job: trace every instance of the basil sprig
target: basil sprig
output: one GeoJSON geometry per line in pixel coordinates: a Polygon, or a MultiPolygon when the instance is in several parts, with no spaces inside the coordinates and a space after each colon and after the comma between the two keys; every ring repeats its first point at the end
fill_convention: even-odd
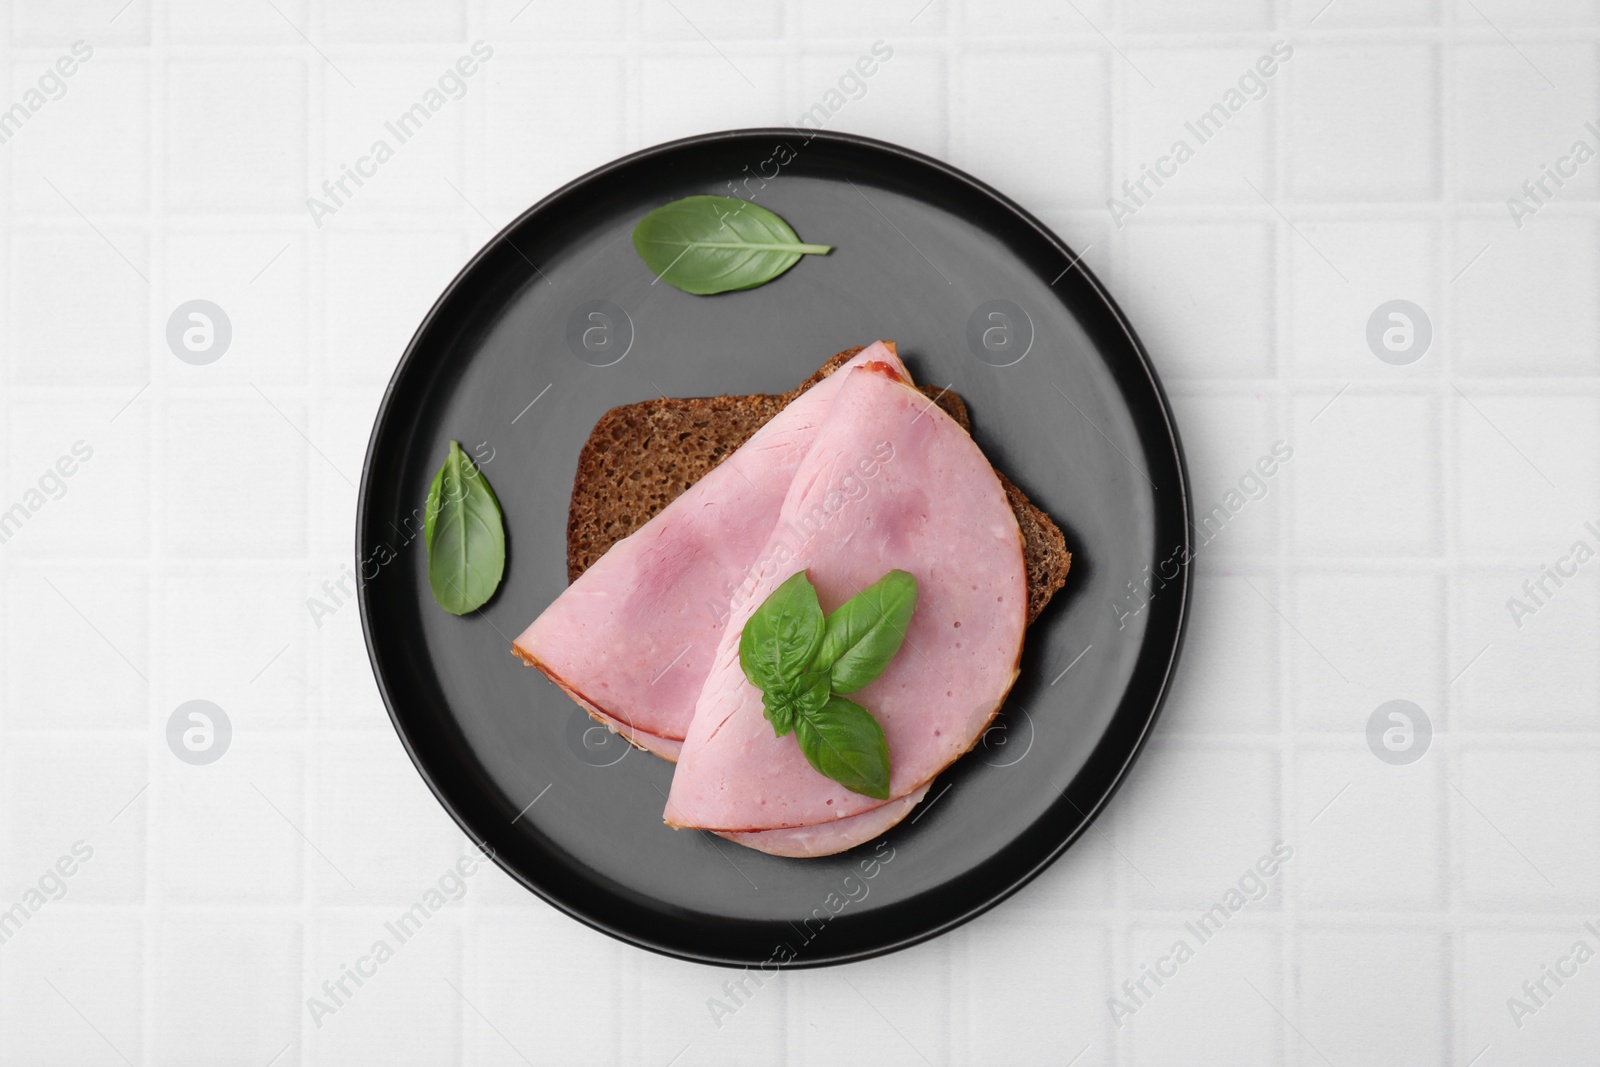
{"type": "Polygon", "coordinates": [[[697,195],[676,200],[650,211],[634,228],[631,239],[639,256],[657,278],[691,294],[706,295],[761,286],[786,272],[806,254],[828,254],[832,246],[804,243],[784,219],[764,207],[736,197],[697,195]]]}
{"type": "Polygon", "coordinates": [[[425,508],[424,531],[430,587],[436,603],[452,614],[463,615],[478,609],[492,597],[503,576],[505,557],[505,539],[501,509],[487,479],[455,441],[451,441],[446,459],[432,481],[425,508]]]}
{"type": "Polygon", "coordinates": [[[825,618],[807,573],[801,570],[776,588],[748,620],[740,636],[740,664],[748,680],[762,691],[764,712],[779,738],[793,731],[803,754],[816,771],[854,792],[885,801],[889,796],[890,770],[886,736],[870,712],[846,697],[879,677],[900,648],[917,600],[917,580],[909,572],[893,570],[825,618]]]}

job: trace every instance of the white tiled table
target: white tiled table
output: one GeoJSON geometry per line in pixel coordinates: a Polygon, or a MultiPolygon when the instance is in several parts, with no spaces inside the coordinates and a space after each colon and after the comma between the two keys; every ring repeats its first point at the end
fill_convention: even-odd
{"type": "Polygon", "coordinates": [[[1517,627],[1505,602],[1600,520],[1600,161],[1590,162],[1519,228],[1505,202],[1600,120],[1600,10],[1588,0],[1099,0],[720,3],[709,0],[272,0],[17,0],[0,28],[8,105],[81,40],[94,52],[3,146],[3,510],[81,440],[94,454],[0,548],[0,907],[64,886],[0,946],[0,1061],[17,1064],[696,1063],[1551,1064],[1593,1062],[1600,1039],[1600,961],[1534,1000],[1522,989],[1600,925],[1600,561],[1586,564],[1517,627]],[[307,1003],[468,848],[402,753],[370,680],[353,605],[315,619],[306,604],[347,565],[357,476],[373,411],[397,356],[434,294],[498,227],[554,186],[627,150],[710,128],[793,123],[878,39],[895,57],[829,123],[931,152],[992,181],[1049,221],[1111,286],[1150,348],[1178,411],[1201,511],[1213,505],[1280,439],[1295,455],[1201,555],[1188,655],[1155,739],[1104,820],[1043,877],[991,914],[930,944],[864,965],[785,975],[718,1027],[707,1008],[731,973],[662,959],[588,932],[488,869],[333,1014],[314,1020],[307,1003]],[[478,40],[494,55],[360,193],[318,227],[304,203],[478,40]],[[1269,887],[1119,1024],[1106,1005],[1279,840],[1295,848],[1269,887]],[[1278,40],[1293,57],[1122,226],[1105,206],[1278,40]],[[197,697],[224,707],[236,731],[228,753],[207,769],[179,762],[164,738],[172,709],[197,697]],[[1432,320],[1432,348],[1409,367],[1381,363],[1364,340],[1368,315],[1393,297],[1417,302],[1432,320]],[[167,349],[167,316],[198,295],[226,308],[235,338],[219,363],[192,367],[167,349]],[[1368,750],[1367,716],[1392,698],[1419,704],[1436,732],[1422,760],[1391,767],[1368,750]],[[81,840],[93,855],[58,882],[47,872],[81,840]],[[1509,997],[1539,1009],[1514,1021],[1509,997]]]}

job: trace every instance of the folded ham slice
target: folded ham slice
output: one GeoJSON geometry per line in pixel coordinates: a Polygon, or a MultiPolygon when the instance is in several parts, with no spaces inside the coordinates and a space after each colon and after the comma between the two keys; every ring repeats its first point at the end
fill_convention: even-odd
{"type": "Polygon", "coordinates": [[[720,836],[744,846],[774,855],[795,858],[815,858],[842,852],[876,838],[901,821],[925,796],[930,786],[925,784],[914,792],[857,815],[816,825],[751,832],[718,832],[720,836]]]}
{"type": "Polygon", "coordinates": [[[1027,591],[1021,532],[996,473],[968,434],[884,361],[873,361],[835,374],[843,381],[830,413],[793,480],[762,558],[785,561],[762,572],[752,595],[738,603],[721,638],[678,761],[664,817],[671,826],[714,830],[744,844],[781,854],[823,854],[814,850],[842,842],[817,835],[831,826],[841,827],[845,847],[881,833],[909,811],[918,792],[981,737],[1016,678],[1025,625],[1027,591]],[[918,579],[919,598],[902,648],[879,678],[850,697],[874,714],[886,734],[892,768],[888,803],[847,790],[814,770],[801,753],[794,734],[777,737],[739,663],[738,644],[745,621],[779,583],[804,568],[828,613],[894,568],[908,571],[918,579]]]}
{"type": "Polygon", "coordinates": [[[776,524],[787,491],[851,369],[874,361],[905,371],[891,345],[877,341],[791,402],[732,454],[631,535],[615,544],[562,593],[514,642],[513,652],[539,669],[595,718],[638,746],[675,760],[729,617],[730,604],[753,587],[762,550],[776,524]]]}

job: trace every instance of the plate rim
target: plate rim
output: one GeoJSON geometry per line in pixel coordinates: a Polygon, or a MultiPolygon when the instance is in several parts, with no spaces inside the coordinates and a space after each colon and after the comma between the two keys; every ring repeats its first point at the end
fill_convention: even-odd
{"type": "MultiPolygon", "coordinates": [[[[374,480],[374,450],[396,412],[391,408],[397,383],[409,372],[434,325],[483,262],[512,243],[510,235],[578,190],[614,172],[679,150],[757,137],[801,138],[807,145],[819,139],[844,148],[880,153],[932,170],[999,205],[1061,254],[1098,298],[1123,337],[1151,391],[1161,417],[1160,434],[1170,446],[1176,468],[1178,505],[1182,519],[1180,582],[1166,581],[1177,586],[1177,620],[1147,714],[1104,789],[1086,811],[1061,794],[1083,816],[1076,826],[1010,882],[958,914],[951,915],[907,935],[855,949],[791,958],[778,969],[808,969],[873,959],[935,939],[993,909],[1036,879],[1087,831],[1119,791],[1145,747],[1168,700],[1187,635],[1193,584],[1193,503],[1187,462],[1171,403],[1141,338],[1108,290],[1066,242],[1020,204],[982,180],[936,157],[887,141],[853,133],[778,126],[725,129],[673,139],[627,153],[573,178],[526,208],[488,239],[462,266],[423,315],[394,368],[380,398],[365,448],[356,505],[354,540],[358,608],[367,660],[391,724],[415,770],[458,827],[514,881],[563,914],[625,944],[688,962],[734,968],[757,966],[760,961],[712,952],[693,952],[613,927],[546,890],[490,848],[448,796],[402,722],[390,687],[380,669],[366,580],[360,577],[369,528],[368,511],[374,480]]],[[[1115,713],[1089,753],[1086,769],[1115,722],[1115,713]]]]}

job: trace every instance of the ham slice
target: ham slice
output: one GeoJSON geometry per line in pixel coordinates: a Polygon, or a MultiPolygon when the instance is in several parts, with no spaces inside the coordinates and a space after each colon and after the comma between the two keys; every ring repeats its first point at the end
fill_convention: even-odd
{"type": "Polygon", "coordinates": [[[906,814],[931,779],[980,739],[1016,678],[1026,619],[1027,588],[1021,532],[997,475],[968,434],[882,360],[838,372],[843,380],[829,416],[791,484],[763,557],[785,561],[762,572],[752,595],[739,601],[720,640],[678,762],[664,816],[670,826],[713,830],[755,848],[770,842],[777,853],[810,855],[839,843],[825,832],[847,819],[862,831],[844,830],[844,848],[882,832],[906,814]],[[897,567],[917,577],[920,594],[902,648],[879,678],[850,697],[874,715],[886,734],[892,768],[888,803],[851,792],[815,771],[802,755],[794,733],[779,738],[763,714],[760,692],[747,681],[739,664],[738,643],[745,622],[776,585],[805,568],[828,612],[897,567]]]}
{"type": "Polygon", "coordinates": [[[818,825],[753,832],[719,832],[720,836],[744,846],[774,855],[795,858],[814,858],[842,852],[876,838],[898,823],[925,797],[930,785],[924,785],[912,793],[861,814],[818,825]]]}
{"type": "Polygon", "coordinates": [[[732,454],[638,530],[617,543],[563,592],[514,642],[513,651],[528,664],[537,667],[595,718],[636,745],[675,760],[728,620],[731,602],[754,587],[760,554],[776,524],[785,495],[852,368],[876,361],[904,371],[891,345],[877,341],[791,402],[732,454]]]}

